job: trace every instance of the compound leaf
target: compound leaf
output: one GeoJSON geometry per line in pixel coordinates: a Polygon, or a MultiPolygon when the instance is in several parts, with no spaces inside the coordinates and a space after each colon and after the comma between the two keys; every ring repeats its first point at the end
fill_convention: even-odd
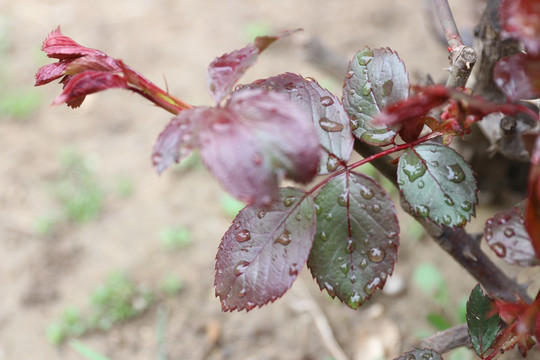
{"type": "Polygon", "coordinates": [[[248,87],[258,87],[286,94],[291,100],[304,106],[309,113],[317,131],[321,147],[321,155],[318,174],[327,174],[336,170],[340,163],[346,163],[349,159],[352,152],[354,140],[349,119],[339,99],[318,84],[315,80],[302,78],[302,76],[290,73],[285,73],[280,75],[266,79],[256,81],[248,87]]]}
{"type": "Polygon", "coordinates": [[[306,112],[301,106],[292,102],[284,95],[259,89],[253,89],[233,93],[224,107],[212,108],[213,118],[200,131],[200,152],[202,160],[228,191],[241,200],[251,203],[267,205],[277,198],[279,182],[284,175],[292,180],[305,183],[311,180],[316,173],[320,155],[317,133],[306,112]]]}
{"type": "Polygon", "coordinates": [[[524,219],[521,211],[517,206],[510,210],[497,213],[494,217],[487,220],[484,230],[484,236],[488,244],[494,252],[506,262],[510,264],[522,266],[534,266],[540,264],[540,260],[536,258],[536,254],[532,244],[531,239],[524,226],[524,219]]]}
{"type": "Polygon", "coordinates": [[[374,293],[376,289],[384,286],[387,276],[391,274],[396,261],[399,238],[399,225],[394,204],[384,189],[371,178],[363,174],[352,172],[346,172],[331,179],[322,188],[315,199],[317,215],[317,232],[307,265],[316,279],[321,289],[325,289],[332,297],[336,296],[350,307],[356,309],[374,293]]]}
{"type": "Polygon", "coordinates": [[[434,350],[433,349],[429,349],[423,348],[424,349],[416,348],[415,349],[409,352],[407,352],[403,354],[398,358],[397,358],[393,360],[442,360],[442,359],[441,355],[434,350]]]}
{"type": "Polygon", "coordinates": [[[495,341],[500,328],[500,318],[496,311],[494,302],[484,293],[478,284],[472,291],[466,306],[467,310],[466,317],[469,336],[474,349],[479,356],[483,357],[495,341]]]}
{"type": "Polygon", "coordinates": [[[384,124],[374,124],[373,119],[385,108],[393,103],[407,98],[409,93],[409,81],[405,66],[397,54],[390,49],[378,49],[372,50],[366,47],[355,55],[349,65],[343,92],[343,104],[351,120],[354,135],[359,139],[372,145],[381,146],[393,143],[396,132],[384,124]]]}
{"type": "Polygon", "coordinates": [[[215,282],[216,296],[220,297],[223,311],[246,309],[248,311],[257,306],[261,306],[282,296],[289,288],[307,259],[311,248],[316,228],[315,222],[316,218],[313,199],[301,190],[292,188],[281,188],[279,200],[266,207],[251,205],[241,210],[228,230],[223,237],[216,258],[216,271],[215,282]]]}
{"type": "Polygon", "coordinates": [[[477,187],[473,172],[470,167],[459,154],[449,147],[436,143],[424,143],[409,149],[401,155],[398,165],[398,185],[405,199],[419,216],[430,219],[438,225],[455,226],[463,226],[469,220],[471,215],[475,216],[475,206],[477,202],[477,187]]]}

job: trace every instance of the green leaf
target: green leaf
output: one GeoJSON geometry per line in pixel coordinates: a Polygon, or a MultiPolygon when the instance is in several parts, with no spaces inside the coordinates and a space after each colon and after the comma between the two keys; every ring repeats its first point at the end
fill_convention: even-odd
{"type": "Polygon", "coordinates": [[[373,119],[387,106],[397,101],[408,97],[409,89],[409,81],[405,66],[397,54],[388,48],[371,50],[367,47],[355,55],[349,65],[343,92],[343,104],[350,118],[354,134],[357,138],[367,143],[378,146],[387,145],[393,143],[396,132],[385,125],[373,125],[373,119]]]}
{"type": "Polygon", "coordinates": [[[477,354],[481,357],[487,352],[495,341],[500,328],[500,319],[498,313],[493,313],[494,305],[493,301],[483,292],[478,284],[472,291],[467,304],[467,312],[466,316],[469,335],[472,344],[477,354]]]}
{"type": "Polygon", "coordinates": [[[477,187],[473,172],[470,167],[459,154],[449,147],[436,143],[424,143],[407,150],[400,158],[398,165],[398,185],[405,199],[419,216],[430,219],[438,225],[445,225],[450,227],[459,226],[464,226],[471,216],[475,216],[475,206],[477,202],[477,187]]]}
{"type": "Polygon", "coordinates": [[[448,329],[452,326],[452,324],[448,318],[442,314],[441,313],[431,312],[426,317],[429,323],[438,331],[442,331],[448,329]]]}
{"type": "Polygon", "coordinates": [[[409,352],[407,352],[403,354],[398,358],[394,359],[395,360],[442,360],[442,359],[441,355],[434,350],[432,349],[423,349],[415,348],[415,349],[409,352]]]}
{"type": "Polygon", "coordinates": [[[321,289],[325,289],[332,297],[336,296],[350,307],[356,309],[375,292],[376,288],[382,288],[388,275],[392,273],[394,264],[397,258],[397,250],[399,239],[399,225],[394,204],[382,186],[366,175],[353,172],[346,172],[328,181],[315,198],[317,217],[317,234],[307,264],[321,289]]]}
{"type": "Polygon", "coordinates": [[[75,351],[81,355],[86,359],[91,360],[110,360],[109,358],[99,353],[87,346],[81,342],[80,341],[72,340],[69,344],[75,351]]]}

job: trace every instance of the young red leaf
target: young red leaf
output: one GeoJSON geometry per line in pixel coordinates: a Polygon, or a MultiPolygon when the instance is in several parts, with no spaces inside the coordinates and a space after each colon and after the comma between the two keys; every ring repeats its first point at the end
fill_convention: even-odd
{"type": "Polygon", "coordinates": [[[540,1],[536,0],[502,0],[500,6],[499,13],[501,22],[501,26],[503,30],[503,38],[516,38],[524,44],[528,52],[536,55],[540,55],[540,1]]]}
{"type": "Polygon", "coordinates": [[[390,128],[385,124],[376,124],[372,121],[384,108],[407,97],[409,93],[409,81],[405,66],[397,54],[390,49],[376,49],[372,50],[366,47],[355,55],[349,66],[343,90],[343,104],[351,120],[355,136],[359,139],[370,144],[378,146],[391,144],[396,134],[394,130],[390,128]]]}
{"type": "Polygon", "coordinates": [[[63,60],[70,60],[89,55],[101,55],[106,56],[106,54],[100,51],[82,46],[70,38],[62,34],[59,27],[50,33],[43,43],[42,50],[46,53],[48,57],[63,60]]]}
{"type": "Polygon", "coordinates": [[[118,74],[91,70],[88,70],[71,77],[65,86],[61,95],[59,95],[52,104],[57,105],[65,102],[69,106],[73,108],[80,106],[86,96],[87,95],[107,89],[114,88],[128,88],[128,85],[124,77],[118,74]]]}
{"type": "Polygon", "coordinates": [[[159,136],[153,148],[152,157],[153,164],[159,174],[175,162],[178,163],[189,155],[193,150],[199,146],[199,132],[202,125],[211,121],[217,111],[213,108],[198,107],[182,111],[172,119],[159,136]]]}
{"type": "Polygon", "coordinates": [[[512,56],[503,58],[497,62],[493,74],[494,80],[497,85],[510,100],[529,99],[538,98],[540,93],[540,57],[532,57],[526,54],[521,53],[512,56]]]}
{"type": "Polygon", "coordinates": [[[309,113],[317,131],[321,147],[321,155],[318,174],[327,174],[336,170],[340,163],[346,163],[351,155],[354,143],[349,119],[339,99],[322,87],[315,80],[304,79],[302,76],[290,73],[286,73],[270,78],[256,81],[248,86],[252,88],[261,88],[279,92],[285,94],[293,101],[303,106],[309,113]]]}
{"type": "Polygon", "coordinates": [[[223,237],[216,258],[215,290],[220,299],[223,311],[242,310],[250,310],[257,306],[261,306],[282,296],[290,287],[306,261],[311,248],[315,232],[315,212],[313,199],[301,190],[292,188],[281,188],[279,200],[266,207],[251,205],[242,209],[223,237]]]}
{"type": "Polygon", "coordinates": [[[529,175],[528,196],[526,203],[525,216],[525,226],[532,241],[533,246],[535,250],[537,259],[540,259],[540,136],[537,136],[535,146],[531,158],[531,166],[529,175]]]}
{"type": "Polygon", "coordinates": [[[399,240],[399,226],[395,208],[391,199],[382,186],[366,175],[353,172],[346,172],[329,180],[321,189],[315,200],[317,215],[317,232],[308,261],[308,266],[321,289],[325,289],[332,297],[336,296],[354,310],[370,298],[376,290],[383,287],[388,276],[392,274],[394,264],[397,259],[397,251],[399,240]]]}
{"type": "Polygon", "coordinates": [[[514,265],[525,266],[534,266],[540,264],[540,260],[537,258],[528,233],[524,226],[524,219],[521,211],[517,206],[510,210],[497,213],[494,217],[487,220],[484,230],[484,236],[488,244],[494,252],[506,262],[514,265]]]}
{"type": "Polygon", "coordinates": [[[304,183],[309,182],[316,173],[320,155],[317,133],[305,110],[282,94],[255,89],[234,92],[224,107],[216,108],[213,119],[200,132],[201,157],[203,161],[228,191],[238,198],[247,202],[266,205],[276,198],[279,180],[285,176],[292,180],[304,183]]]}
{"type": "Polygon", "coordinates": [[[254,42],[249,44],[245,47],[220,56],[210,63],[207,73],[207,81],[209,90],[216,103],[220,103],[223,99],[227,97],[236,83],[249,67],[253,65],[259,54],[275,41],[282,37],[290,35],[293,32],[285,32],[276,36],[271,36],[257,37],[254,42]]]}

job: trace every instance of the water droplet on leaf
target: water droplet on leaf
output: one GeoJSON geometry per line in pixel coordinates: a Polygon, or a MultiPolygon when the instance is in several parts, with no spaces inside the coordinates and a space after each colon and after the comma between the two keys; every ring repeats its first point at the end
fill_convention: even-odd
{"type": "Polygon", "coordinates": [[[256,304],[254,302],[248,301],[245,306],[247,311],[252,310],[254,307],[255,309],[256,304]]]}
{"type": "Polygon", "coordinates": [[[283,199],[283,203],[286,207],[290,207],[294,202],[295,201],[295,197],[291,196],[287,197],[283,199]]]}
{"type": "Polygon", "coordinates": [[[351,284],[352,283],[354,284],[355,283],[357,279],[355,275],[353,273],[350,277],[351,284]]]}
{"type": "Polygon", "coordinates": [[[347,193],[343,193],[338,197],[337,201],[338,205],[345,207],[347,206],[348,202],[348,195],[347,193]]]}
{"type": "Polygon", "coordinates": [[[326,232],[322,231],[319,235],[319,236],[322,241],[326,241],[328,240],[328,236],[327,236],[326,232]]]}
{"type": "Polygon", "coordinates": [[[364,290],[367,294],[371,294],[370,295],[374,293],[377,287],[381,282],[381,280],[379,277],[375,277],[371,282],[368,283],[364,286],[364,290]]]}
{"type": "Polygon", "coordinates": [[[372,207],[372,211],[375,213],[379,213],[381,209],[381,206],[378,204],[373,204],[372,207]]]}
{"type": "Polygon", "coordinates": [[[315,205],[315,210],[317,215],[320,215],[322,211],[322,209],[320,205],[316,204],[315,205]]]}
{"type": "Polygon", "coordinates": [[[329,96],[324,96],[320,98],[321,105],[322,105],[326,107],[329,106],[333,105],[334,103],[333,99],[329,96]]]}
{"type": "Polygon", "coordinates": [[[325,282],[324,285],[324,287],[328,293],[331,297],[335,297],[336,294],[334,289],[332,285],[331,285],[327,282],[325,282]]]}
{"type": "Polygon", "coordinates": [[[453,182],[456,183],[460,183],[464,180],[465,180],[466,176],[463,170],[460,165],[456,164],[451,165],[447,166],[448,175],[448,179],[453,182]]]}
{"type": "Polygon", "coordinates": [[[279,243],[285,246],[289,244],[291,241],[291,234],[288,230],[284,230],[280,236],[273,242],[275,243],[279,243]]]}
{"type": "Polygon", "coordinates": [[[351,129],[354,131],[355,130],[359,127],[359,121],[355,118],[351,118],[350,121],[351,125],[351,129]]]}
{"type": "Polygon", "coordinates": [[[236,234],[236,240],[239,242],[243,242],[247,241],[251,239],[251,236],[249,230],[245,229],[242,230],[236,234]]]}
{"type": "Polygon", "coordinates": [[[259,219],[262,219],[266,214],[266,210],[262,209],[264,210],[260,210],[257,215],[259,219]]]}
{"type": "Polygon", "coordinates": [[[359,262],[359,266],[361,269],[365,269],[366,268],[368,264],[366,259],[362,259],[360,263],[359,262]]]}
{"type": "Polygon", "coordinates": [[[452,199],[448,194],[444,194],[444,201],[447,205],[452,206],[454,205],[454,203],[452,199]]]}
{"type": "Polygon", "coordinates": [[[372,89],[372,86],[370,82],[366,82],[364,86],[363,86],[361,90],[362,94],[362,95],[366,96],[369,95],[372,89]]]}
{"type": "Polygon", "coordinates": [[[513,228],[512,228],[509,227],[504,230],[504,235],[509,238],[513,237],[515,234],[515,232],[513,228]]]}
{"type": "Polygon", "coordinates": [[[348,304],[351,308],[355,309],[359,307],[361,303],[361,299],[360,295],[356,292],[349,298],[348,304]]]}
{"type": "Polygon", "coordinates": [[[345,263],[344,263],[339,266],[339,267],[341,271],[343,274],[347,274],[349,270],[349,266],[345,263]]]}
{"type": "Polygon", "coordinates": [[[332,213],[328,213],[325,217],[326,220],[329,221],[333,219],[333,215],[332,213]]]}
{"type": "Polygon", "coordinates": [[[347,245],[345,251],[349,254],[355,251],[356,246],[353,240],[352,239],[348,239],[347,241],[347,245]]]}
{"type": "Polygon", "coordinates": [[[301,221],[302,219],[302,215],[299,213],[297,213],[295,217],[295,218],[297,221],[301,221]]]}
{"type": "Polygon", "coordinates": [[[506,255],[507,250],[505,245],[504,245],[501,243],[497,242],[491,245],[491,246],[495,253],[500,257],[505,257],[506,255]]]}
{"type": "Polygon", "coordinates": [[[240,298],[244,297],[246,295],[247,291],[244,287],[243,289],[242,289],[238,292],[237,296],[240,298]]]}
{"type": "Polygon", "coordinates": [[[452,223],[452,219],[450,215],[447,214],[443,216],[443,221],[446,225],[450,225],[452,223]]]}
{"type": "Polygon", "coordinates": [[[421,162],[418,162],[414,164],[407,163],[403,168],[403,171],[406,175],[410,182],[414,182],[417,179],[425,174],[426,168],[421,162]]]}
{"type": "Polygon", "coordinates": [[[361,196],[365,199],[368,200],[372,199],[375,195],[372,189],[366,187],[362,187],[362,188],[360,191],[361,196]]]}
{"type": "Polygon", "coordinates": [[[329,155],[327,162],[327,170],[330,172],[334,172],[332,171],[336,170],[340,163],[339,159],[336,157],[332,155],[329,155]]]}
{"type": "Polygon", "coordinates": [[[415,206],[415,211],[421,216],[425,218],[429,216],[429,209],[427,206],[421,205],[417,205],[419,206],[415,206]]]}
{"type": "Polygon", "coordinates": [[[319,124],[322,129],[328,132],[337,132],[342,131],[344,127],[343,124],[332,121],[326,117],[322,117],[319,121],[319,124]]]}
{"type": "Polygon", "coordinates": [[[420,180],[418,184],[418,188],[420,189],[424,188],[425,184],[424,181],[420,180]]]}
{"type": "Polygon", "coordinates": [[[351,79],[354,75],[354,71],[349,71],[346,76],[348,78],[346,79],[351,79]]]}
{"type": "Polygon", "coordinates": [[[471,210],[472,208],[472,204],[470,202],[466,201],[464,201],[460,206],[462,210],[467,211],[467,212],[471,210]]]}
{"type": "Polygon", "coordinates": [[[247,261],[239,261],[236,265],[233,271],[235,276],[238,276],[244,273],[245,270],[250,263],[247,261]]]}
{"type": "Polygon", "coordinates": [[[371,262],[378,263],[382,261],[385,257],[386,255],[385,250],[379,247],[372,247],[368,252],[368,257],[371,262]]]}

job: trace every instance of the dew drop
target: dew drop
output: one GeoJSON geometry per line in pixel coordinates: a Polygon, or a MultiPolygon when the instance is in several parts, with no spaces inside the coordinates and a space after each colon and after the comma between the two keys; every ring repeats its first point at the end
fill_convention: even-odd
{"type": "Polygon", "coordinates": [[[328,171],[331,172],[332,172],[338,168],[340,162],[338,158],[332,155],[329,155],[326,166],[328,171]]]}
{"type": "Polygon", "coordinates": [[[447,214],[443,216],[443,223],[447,224],[445,225],[450,225],[452,223],[452,219],[450,215],[447,214]]]}
{"type": "Polygon", "coordinates": [[[332,213],[328,213],[325,217],[326,220],[329,221],[333,219],[333,215],[332,213]]]}
{"type": "Polygon", "coordinates": [[[320,98],[321,105],[325,106],[325,107],[333,105],[334,103],[333,99],[329,96],[324,96],[320,98]]]}
{"type": "Polygon", "coordinates": [[[381,280],[379,277],[375,277],[371,282],[367,283],[364,287],[364,291],[368,294],[373,294],[375,291],[377,287],[381,282],[381,280]]]}
{"type": "Polygon", "coordinates": [[[429,208],[426,206],[422,205],[418,205],[414,207],[417,214],[425,218],[429,216],[429,208]]]}
{"type": "Polygon", "coordinates": [[[345,263],[344,263],[339,266],[339,267],[341,271],[343,274],[347,274],[349,270],[349,266],[345,263]]]}
{"type": "Polygon", "coordinates": [[[491,245],[491,246],[494,252],[500,257],[505,257],[506,255],[507,250],[505,245],[504,245],[501,243],[497,242],[491,245]]]}
{"type": "Polygon", "coordinates": [[[368,65],[370,61],[371,61],[373,56],[373,52],[369,52],[369,51],[365,54],[368,56],[362,56],[358,58],[358,62],[360,66],[364,66],[368,65]]]}
{"type": "Polygon", "coordinates": [[[251,239],[251,236],[249,230],[245,229],[242,230],[236,234],[236,240],[241,243],[247,241],[251,239]]]}
{"type": "Polygon", "coordinates": [[[285,246],[289,244],[291,241],[291,234],[288,230],[284,230],[281,235],[277,238],[275,239],[274,243],[279,243],[285,246]]]}
{"type": "Polygon", "coordinates": [[[359,266],[361,269],[365,269],[366,268],[368,264],[366,259],[362,259],[360,263],[359,262],[359,266]]]}
{"type": "Polygon", "coordinates": [[[439,166],[439,162],[435,160],[431,162],[431,164],[433,167],[437,167],[439,166]]]}
{"type": "Polygon", "coordinates": [[[283,203],[286,207],[290,207],[294,202],[295,201],[295,197],[291,196],[287,197],[283,199],[283,203]]]}
{"type": "Polygon", "coordinates": [[[348,205],[348,194],[345,192],[340,195],[337,200],[338,205],[345,207],[348,205]]]}
{"type": "Polygon", "coordinates": [[[452,206],[454,205],[454,201],[452,199],[448,194],[444,194],[444,200],[445,204],[450,205],[448,206],[452,206]]]}
{"type": "Polygon", "coordinates": [[[370,82],[366,82],[364,86],[362,87],[361,91],[362,95],[366,96],[369,95],[372,89],[372,86],[370,82]]]}
{"type": "Polygon", "coordinates": [[[387,238],[392,239],[396,237],[397,236],[397,232],[393,231],[387,233],[387,238]]]}
{"type": "Polygon", "coordinates": [[[332,285],[331,285],[327,282],[325,282],[324,285],[325,290],[326,290],[331,297],[335,297],[336,295],[335,291],[332,285]]]}
{"type": "Polygon", "coordinates": [[[375,194],[374,194],[373,190],[370,189],[366,187],[362,187],[362,188],[360,191],[361,196],[362,196],[364,199],[369,200],[373,198],[375,194]]]}
{"type": "Polygon", "coordinates": [[[319,120],[319,124],[322,129],[328,132],[337,132],[342,131],[344,127],[342,123],[335,122],[325,117],[323,117],[319,120]]]}
{"type": "Polygon", "coordinates": [[[361,299],[360,295],[356,292],[349,298],[348,304],[351,308],[355,309],[359,307],[361,303],[361,299]]]}
{"type": "Polygon", "coordinates": [[[239,261],[236,265],[233,271],[235,276],[238,276],[244,273],[245,270],[250,263],[247,261],[239,261]]]}
{"type": "Polygon", "coordinates": [[[298,275],[299,272],[298,265],[297,263],[293,263],[289,268],[289,274],[290,276],[294,276],[298,275]]]}
{"type": "Polygon", "coordinates": [[[378,204],[373,204],[372,207],[372,211],[375,213],[379,213],[381,209],[381,206],[378,204]]]}
{"type": "Polygon", "coordinates": [[[462,210],[467,211],[467,212],[471,210],[472,208],[472,204],[470,202],[466,201],[464,201],[460,206],[462,210]]]}
{"type": "Polygon", "coordinates": [[[266,214],[266,210],[262,209],[264,210],[260,210],[257,215],[259,219],[262,219],[266,214]]]}
{"type": "Polygon", "coordinates": [[[241,298],[245,296],[247,292],[248,291],[244,288],[240,290],[237,295],[239,299],[240,298],[241,298]]]}
{"type": "Polygon", "coordinates": [[[315,205],[315,210],[317,215],[320,215],[322,211],[322,209],[320,205],[316,204],[315,205]]]}
{"type": "Polygon", "coordinates": [[[254,307],[255,309],[256,304],[254,302],[248,301],[245,306],[246,310],[248,311],[253,309],[254,307]]]}
{"type": "Polygon", "coordinates": [[[418,184],[418,188],[420,189],[424,188],[425,184],[424,181],[420,180],[418,184]]]}
{"type": "Polygon", "coordinates": [[[295,218],[297,221],[301,221],[302,219],[302,215],[299,213],[297,213],[295,217],[295,218]]]}
{"type": "Polygon", "coordinates": [[[351,89],[350,91],[349,89],[349,94],[351,95],[355,95],[356,94],[355,90],[351,89]]]}
{"type": "Polygon", "coordinates": [[[322,231],[319,235],[319,236],[322,241],[326,241],[328,240],[328,236],[327,236],[326,232],[322,231]]]}
{"type": "Polygon", "coordinates": [[[348,78],[346,79],[351,79],[354,75],[354,71],[349,71],[346,76],[348,78]]]}
{"type": "Polygon", "coordinates": [[[345,249],[346,253],[350,254],[351,253],[356,249],[356,246],[352,239],[348,239],[346,248],[345,249]]]}
{"type": "Polygon", "coordinates": [[[357,278],[353,273],[350,277],[350,279],[351,283],[355,284],[354,283],[356,282],[357,278]]]}
{"type": "Polygon", "coordinates": [[[351,129],[354,131],[355,130],[359,127],[359,123],[358,119],[354,118],[355,119],[351,118],[350,121],[351,125],[351,129]]]}
{"type": "Polygon", "coordinates": [[[503,225],[507,223],[510,219],[510,216],[509,215],[505,215],[503,216],[498,219],[498,223],[499,225],[503,225]]]}
{"type": "Polygon", "coordinates": [[[234,228],[235,230],[239,229],[241,225],[241,221],[239,221],[235,223],[234,228]]]}
{"type": "Polygon", "coordinates": [[[307,220],[311,220],[312,218],[312,213],[310,212],[308,212],[305,216],[307,220]]]}
{"type": "Polygon", "coordinates": [[[509,238],[513,237],[515,234],[515,232],[513,228],[512,228],[509,227],[504,230],[504,235],[509,238]]]}
{"type": "Polygon", "coordinates": [[[386,255],[385,250],[379,247],[374,247],[368,250],[368,257],[370,261],[374,263],[378,263],[382,261],[385,257],[386,255]]]}
{"type": "Polygon", "coordinates": [[[408,163],[403,167],[403,171],[409,180],[410,182],[414,182],[417,179],[425,174],[426,168],[421,162],[418,162],[414,164],[408,163]]]}
{"type": "Polygon", "coordinates": [[[453,182],[456,183],[460,183],[464,180],[465,180],[466,176],[463,170],[460,165],[456,164],[451,165],[447,166],[448,175],[448,179],[453,182]]]}

